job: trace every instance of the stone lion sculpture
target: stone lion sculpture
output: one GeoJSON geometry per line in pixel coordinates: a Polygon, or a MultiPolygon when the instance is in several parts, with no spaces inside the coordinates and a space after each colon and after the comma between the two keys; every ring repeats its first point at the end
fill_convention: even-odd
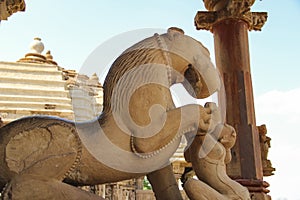
{"type": "Polygon", "coordinates": [[[185,35],[181,29],[175,28],[170,28],[167,33],[150,37],[134,45],[121,54],[112,65],[105,80],[104,87],[104,108],[102,114],[95,120],[82,123],[76,123],[53,117],[33,116],[14,121],[0,129],[0,186],[3,190],[1,198],[6,199],[103,199],[73,186],[93,185],[119,181],[147,175],[152,185],[157,199],[182,199],[178,189],[169,160],[177,148],[183,135],[187,133],[206,132],[212,130],[219,122],[219,112],[216,106],[211,103],[204,106],[192,104],[176,108],[172,99],[170,88],[173,84],[182,83],[189,93],[197,98],[206,98],[218,90],[220,83],[218,75],[210,60],[208,52],[201,43],[190,37],[185,35]]]}

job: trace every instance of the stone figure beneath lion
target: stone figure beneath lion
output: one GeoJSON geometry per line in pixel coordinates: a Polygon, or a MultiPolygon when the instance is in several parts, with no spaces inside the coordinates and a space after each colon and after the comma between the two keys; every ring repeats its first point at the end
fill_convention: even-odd
{"type": "Polygon", "coordinates": [[[231,161],[231,154],[230,149],[234,146],[236,139],[236,133],[233,127],[226,124],[224,125],[219,124],[211,133],[203,134],[197,134],[191,145],[185,152],[184,156],[187,161],[192,163],[192,166],[199,180],[196,180],[188,177],[184,184],[184,188],[189,198],[192,200],[219,199],[217,200],[251,200],[250,195],[246,187],[243,186],[228,177],[226,173],[226,164],[231,161]]]}
{"type": "Polygon", "coordinates": [[[191,95],[197,98],[205,98],[217,91],[220,86],[220,81],[217,73],[210,60],[208,51],[203,47],[201,43],[185,35],[179,28],[170,28],[167,33],[150,37],[134,45],[122,53],[112,65],[105,80],[104,87],[104,110],[96,120],[82,123],[75,123],[52,117],[39,117],[35,116],[21,119],[8,124],[0,129],[0,187],[3,188],[2,199],[103,199],[100,197],[86,192],[72,186],[93,185],[119,181],[147,175],[151,183],[157,199],[182,199],[170,166],[169,160],[177,148],[183,135],[200,133],[204,134],[209,131],[213,130],[220,121],[219,112],[215,104],[209,103],[204,106],[193,104],[175,108],[169,88],[174,84],[181,83],[191,95]]]}

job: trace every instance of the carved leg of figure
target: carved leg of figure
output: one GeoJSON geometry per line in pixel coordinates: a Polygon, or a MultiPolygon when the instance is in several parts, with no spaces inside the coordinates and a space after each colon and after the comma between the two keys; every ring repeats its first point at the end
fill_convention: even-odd
{"type": "Polygon", "coordinates": [[[105,200],[101,197],[96,195],[64,183],[56,180],[52,180],[48,178],[40,177],[32,175],[20,175],[12,179],[4,192],[3,197],[4,200],[46,200],[64,200],[68,199],[77,200],[81,200],[85,199],[92,200],[105,200]]]}
{"type": "Polygon", "coordinates": [[[155,194],[156,199],[161,200],[182,200],[182,197],[180,192],[175,178],[173,173],[173,169],[171,165],[168,165],[168,166],[153,172],[147,175],[147,177],[150,182],[152,186],[152,188],[155,194]]]}
{"type": "Polygon", "coordinates": [[[184,187],[184,189],[190,200],[207,200],[211,199],[220,200],[229,200],[228,198],[223,195],[222,195],[214,189],[209,186],[203,182],[201,181],[190,178],[185,182],[184,187]]]}

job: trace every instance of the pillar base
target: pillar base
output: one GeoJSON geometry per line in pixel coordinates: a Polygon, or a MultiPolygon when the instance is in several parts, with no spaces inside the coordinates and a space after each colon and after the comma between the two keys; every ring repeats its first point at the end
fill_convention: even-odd
{"type": "Polygon", "coordinates": [[[251,199],[254,200],[271,200],[271,196],[270,196],[266,193],[268,193],[271,191],[267,189],[269,187],[269,183],[268,183],[265,181],[261,180],[243,179],[235,179],[235,181],[236,181],[247,188],[249,191],[251,195],[251,199]]]}
{"type": "Polygon", "coordinates": [[[271,200],[271,196],[264,193],[250,193],[251,195],[251,199],[254,200],[271,200]]]}

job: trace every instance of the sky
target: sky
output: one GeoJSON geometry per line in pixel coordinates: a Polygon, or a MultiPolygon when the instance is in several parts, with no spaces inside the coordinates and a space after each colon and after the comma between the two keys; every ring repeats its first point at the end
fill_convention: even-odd
{"type": "MultiPolygon", "coordinates": [[[[9,61],[13,62],[24,56],[29,50],[29,45],[35,37],[40,37],[45,45],[45,51],[50,49],[55,61],[63,68],[81,70],[86,60],[96,48],[119,35],[135,30],[159,30],[165,30],[169,27],[174,26],[182,28],[186,34],[200,41],[209,49],[213,63],[214,59],[213,35],[209,31],[196,31],[193,20],[197,11],[205,10],[202,0],[183,1],[179,0],[150,1],[132,0],[128,1],[114,0],[110,1],[98,0],[83,1],[75,0],[71,1],[51,0],[26,0],[26,12],[19,12],[10,17],[7,21],[2,21],[0,25],[0,61],[9,61]]],[[[265,179],[271,184],[270,189],[272,198],[276,200],[283,199],[295,200],[300,199],[300,192],[298,188],[300,176],[298,169],[300,162],[300,136],[298,127],[300,123],[300,109],[298,105],[300,101],[300,53],[299,49],[300,43],[300,28],[299,24],[300,16],[300,0],[287,0],[283,1],[273,0],[257,0],[251,9],[256,12],[263,11],[268,11],[268,19],[261,32],[249,31],[250,58],[254,95],[257,125],[266,124],[268,129],[268,136],[272,138],[269,156],[276,170],[275,175],[265,179]]],[[[126,47],[130,41],[120,41],[121,49],[126,47]]]]}

